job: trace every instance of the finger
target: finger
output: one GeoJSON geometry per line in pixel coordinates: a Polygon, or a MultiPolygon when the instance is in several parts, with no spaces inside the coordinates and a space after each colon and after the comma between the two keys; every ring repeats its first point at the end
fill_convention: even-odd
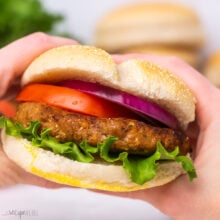
{"type": "Polygon", "coordinates": [[[8,45],[0,50],[0,79],[1,77],[0,86],[0,97],[5,93],[7,89],[9,84],[17,77],[22,74],[27,67],[34,58],[38,56],[45,51],[54,47],[70,44],[79,44],[74,40],[61,37],[50,36],[46,34],[38,32],[40,33],[35,33],[22,38],[8,45]]]}
{"type": "Polygon", "coordinates": [[[197,111],[198,121],[200,125],[205,127],[208,122],[209,124],[210,118],[210,114],[213,114],[209,111],[214,111],[214,109],[210,109],[208,104],[218,96],[220,92],[205,78],[197,71],[183,61],[175,57],[168,57],[156,55],[133,53],[135,54],[119,55],[112,55],[116,63],[120,63],[125,61],[129,59],[136,58],[145,60],[154,63],[159,66],[166,69],[171,72],[175,74],[185,82],[189,87],[193,93],[197,101],[197,111]]]}

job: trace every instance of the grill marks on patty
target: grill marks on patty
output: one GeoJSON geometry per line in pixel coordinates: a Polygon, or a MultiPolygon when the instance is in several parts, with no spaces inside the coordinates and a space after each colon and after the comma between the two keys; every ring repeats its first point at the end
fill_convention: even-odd
{"type": "Polygon", "coordinates": [[[155,151],[157,142],[160,141],[168,151],[174,150],[176,146],[179,146],[181,154],[185,154],[190,150],[189,139],[181,132],[166,128],[153,127],[137,120],[122,118],[98,118],[85,115],[82,115],[54,107],[43,104],[33,102],[29,102],[20,104],[14,120],[28,127],[30,121],[38,120],[41,121],[41,129],[47,128],[51,129],[51,135],[62,142],[68,141],[72,141],[79,143],[83,140],[87,140],[88,144],[94,145],[105,140],[108,136],[114,136],[118,138],[110,150],[119,152],[126,151],[135,154],[151,153],[155,151]]]}

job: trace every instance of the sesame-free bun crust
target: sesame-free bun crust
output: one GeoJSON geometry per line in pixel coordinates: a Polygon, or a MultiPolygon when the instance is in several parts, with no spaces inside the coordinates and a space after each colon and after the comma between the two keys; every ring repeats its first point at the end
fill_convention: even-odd
{"type": "Polygon", "coordinates": [[[102,50],[94,47],[75,45],[73,46],[65,46],[52,49],[44,53],[32,62],[23,75],[22,80],[22,84],[25,85],[38,82],[47,83],[55,83],[63,80],[72,79],[95,82],[121,90],[149,100],[161,106],[175,116],[179,122],[181,127],[185,129],[190,122],[194,120],[195,116],[195,100],[193,95],[184,82],[183,82],[175,75],[149,62],[137,59],[132,59],[117,65],[109,54],[102,50]]]}
{"type": "Polygon", "coordinates": [[[95,36],[95,45],[104,49],[110,52],[116,52],[132,46],[143,45],[180,45],[192,48],[200,48],[204,42],[204,34],[198,16],[194,10],[184,5],[169,3],[139,3],[121,7],[111,11],[101,18],[99,23],[97,25],[95,36]]]}
{"type": "Polygon", "coordinates": [[[33,174],[55,182],[72,186],[86,188],[120,192],[127,191],[131,191],[149,188],[165,184],[173,180],[180,175],[184,173],[180,164],[176,163],[176,162],[160,164],[158,168],[157,176],[153,179],[143,185],[139,185],[132,182],[127,174],[123,169],[122,166],[116,165],[112,165],[88,163],[82,163],[70,160],[66,158],[45,150],[32,146],[31,143],[24,139],[6,135],[4,129],[1,134],[2,144],[4,151],[11,160],[28,172],[33,174]]]}

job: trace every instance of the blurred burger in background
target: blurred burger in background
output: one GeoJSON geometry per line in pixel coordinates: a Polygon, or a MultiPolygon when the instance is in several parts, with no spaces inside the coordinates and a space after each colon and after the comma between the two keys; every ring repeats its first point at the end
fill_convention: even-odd
{"type": "Polygon", "coordinates": [[[160,3],[141,3],[118,8],[110,12],[100,19],[100,21],[97,25],[95,35],[95,44],[111,53],[135,53],[135,52],[156,54],[165,55],[172,55],[180,57],[194,67],[198,68],[200,61],[200,53],[204,43],[204,35],[202,26],[198,16],[194,10],[183,5],[168,3],[160,3]]]}
{"type": "Polygon", "coordinates": [[[211,82],[216,86],[220,88],[220,51],[216,51],[215,53],[209,55],[209,56],[206,62],[204,69],[204,74],[210,82],[211,82]]]}

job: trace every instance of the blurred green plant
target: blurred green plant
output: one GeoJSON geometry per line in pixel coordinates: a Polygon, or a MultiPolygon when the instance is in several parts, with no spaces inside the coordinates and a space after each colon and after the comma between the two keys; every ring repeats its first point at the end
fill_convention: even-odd
{"type": "Polygon", "coordinates": [[[5,45],[21,37],[34,32],[39,31],[65,36],[72,36],[67,33],[58,33],[55,29],[55,25],[64,20],[64,16],[62,14],[49,12],[48,10],[44,8],[40,0],[0,0],[0,48],[5,45]]]}

